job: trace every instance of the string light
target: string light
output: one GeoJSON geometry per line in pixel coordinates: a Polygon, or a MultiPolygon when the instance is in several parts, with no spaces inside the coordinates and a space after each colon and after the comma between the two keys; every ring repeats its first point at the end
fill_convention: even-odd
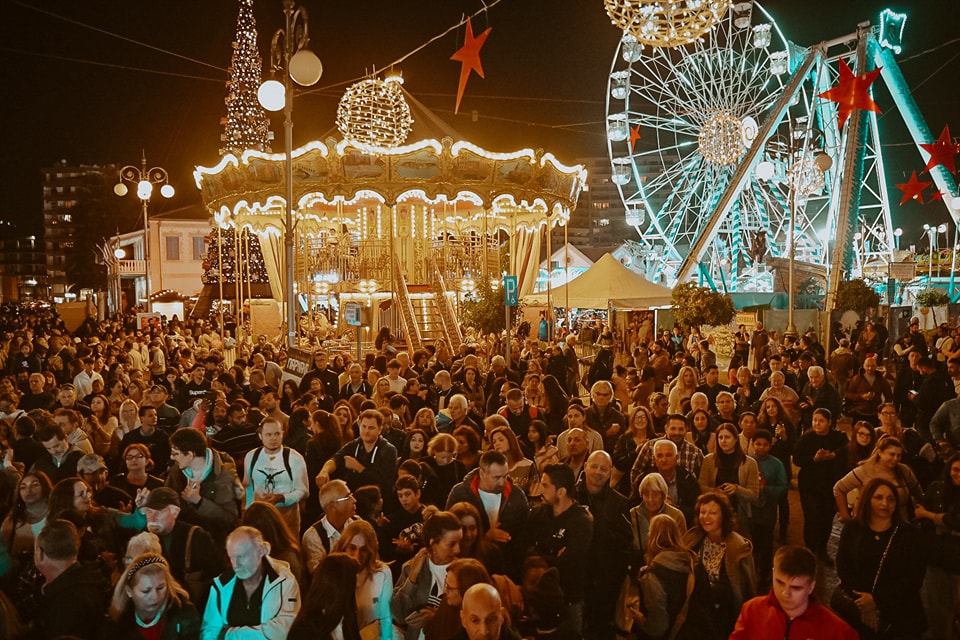
{"type": "Polygon", "coordinates": [[[339,103],[336,120],[337,127],[344,139],[383,148],[392,148],[402,145],[411,131],[413,121],[409,107],[401,90],[402,78],[398,75],[392,75],[382,80],[375,78],[369,78],[348,87],[339,103]]]}
{"type": "Polygon", "coordinates": [[[639,43],[653,47],[677,47],[693,42],[711,30],[726,13],[730,5],[730,0],[660,0],[656,1],[620,0],[605,0],[604,4],[611,21],[617,28],[634,37],[639,43]]]}
{"type": "Polygon", "coordinates": [[[735,163],[744,150],[743,141],[743,125],[740,120],[726,113],[720,113],[709,118],[702,128],[698,137],[699,151],[707,160],[716,164],[724,165],[735,163]]]}
{"type": "Polygon", "coordinates": [[[824,173],[816,163],[815,159],[807,157],[801,162],[797,162],[789,169],[787,177],[789,183],[800,196],[807,196],[817,191],[823,187],[825,182],[824,173]]]}
{"type": "MultiPolygon", "coordinates": [[[[224,261],[221,267],[217,232],[213,232],[204,238],[209,247],[206,256],[201,265],[203,270],[201,278],[203,285],[219,284],[222,276],[224,284],[233,284],[237,283],[238,258],[236,251],[235,228],[229,227],[220,231],[223,244],[222,256],[224,261]]],[[[242,282],[255,284],[264,283],[270,283],[258,235],[250,232],[244,242],[249,244],[249,252],[244,251],[242,273],[245,277],[249,269],[249,278],[244,277],[242,282]]]]}
{"type": "Polygon", "coordinates": [[[220,138],[224,145],[219,154],[233,153],[237,155],[248,149],[269,153],[273,134],[269,127],[269,121],[257,98],[257,92],[261,84],[262,61],[257,44],[257,31],[253,11],[253,0],[241,0],[231,64],[228,70],[230,77],[226,84],[228,91],[225,101],[228,114],[220,120],[225,129],[220,138]]]}

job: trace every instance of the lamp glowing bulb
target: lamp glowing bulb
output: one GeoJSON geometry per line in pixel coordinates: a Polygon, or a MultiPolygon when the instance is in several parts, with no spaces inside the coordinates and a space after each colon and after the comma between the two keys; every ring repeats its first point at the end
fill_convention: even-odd
{"type": "Polygon", "coordinates": [[[258,90],[258,100],[263,108],[269,111],[275,112],[283,109],[285,105],[285,87],[281,82],[274,80],[269,80],[262,83],[258,90]]]}
{"type": "Polygon", "coordinates": [[[149,200],[152,194],[153,186],[151,182],[147,180],[142,180],[137,183],[137,195],[139,199],[144,200],[149,200]]]}

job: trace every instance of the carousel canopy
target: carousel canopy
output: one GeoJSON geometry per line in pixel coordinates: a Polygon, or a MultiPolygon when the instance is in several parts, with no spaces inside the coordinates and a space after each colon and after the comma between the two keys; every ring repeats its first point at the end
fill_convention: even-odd
{"type": "MultiPolygon", "coordinates": [[[[455,233],[530,230],[567,221],[587,177],[583,166],[563,166],[552,154],[526,149],[511,153],[492,153],[470,143],[445,138],[441,141],[427,140],[391,150],[348,141],[312,142],[293,152],[293,190],[299,232],[309,235],[354,231],[362,237],[388,237],[390,230],[382,229],[382,208],[396,207],[393,225],[408,225],[409,233],[439,235],[444,229],[455,233]]],[[[197,167],[194,175],[204,203],[222,223],[229,221],[263,232],[282,230],[284,214],[284,155],[247,151],[239,157],[228,153],[215,167],[197,167]]],[[[393,236],[405,229],[393,228],[393,236]]]]}

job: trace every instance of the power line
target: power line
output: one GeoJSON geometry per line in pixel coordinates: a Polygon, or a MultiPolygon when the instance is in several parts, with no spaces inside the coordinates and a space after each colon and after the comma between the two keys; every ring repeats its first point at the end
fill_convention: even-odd
{"type": "Polygon", "coordinates": [[[223,79],[210,78],[160,70],[148,69],[143,68],[98,61],[88,60],[52,54],[42,53],[4,47],[0,47],[0,51],[43,58],[117,69],[122,70],[139,72],[212,82],[223,83],[223,79]]]}
{"type": "Polygon", "coordinates": [[[220,71],[226,74],[226,69],[221,67],[152,45],[93,26],[52,12],[29,4],[18,0],[7,0],[11,3],[22,7],[54,18],[69,23],[140,46],[162,53],[220,71]]]}

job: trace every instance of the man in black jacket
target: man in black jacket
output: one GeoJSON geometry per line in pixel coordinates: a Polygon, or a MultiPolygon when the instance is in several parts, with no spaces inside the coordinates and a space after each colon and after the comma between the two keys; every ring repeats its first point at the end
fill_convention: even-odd
{"type": "Polygon", "coordinates": [[[955,398],[956,394],[952,380],[944,367],[928,356],[924,356],[918,361],[917,365],[922,377],[920,386],[916,393],[908,392],[908,396],[916,408],[916,418],[914,426],[927,442],[934,442],[930,429],[930,422],[934,414],[945,401],[955,398]]]}
{"type": "Polygon", "coordinates": [[[560,585],[564,595],[564,604],[555,638],[559,640],[582,640],[584,600],[589,568],[589,551],[593,535],[593,521],[587,508],[575,500],[575,479],[572,471],[568,466],[559,464],[545,467],[541,480],[541,487],[544,504],[531,511],[526,528],[528,555],[544,557],[548,562],[557,567],[560,577],[560,585]]]}
{"type": "Polygon", "coordinates": [[[36,539],[34,557],[35,565],[45,580],[42,597],[35,621],[41,640],[51,640],[65,636],[87,640],[96,638],[101,617],[106,608],[110,586],[106,581],[96,564],[83,565],[78,562],[79,534],[74,524],[64,520],[55,520],[47,523],[36,539]]]}
{"type": "Polygon", "coordinates": [[[587,577],[584,618],[584,637],[589,639],[613,640],[617,634],[613,624],[615,607],[619,590],[628,566],[628,555],[632,540],[632,531],[627,517],[628,499],[609,486],[613,466],[611,457],[607,452],[600,450],[592,453],[587,459],[582,480],[577,484],[576,497],[577,502],[587,507],[593,517],[594,534],[588,553],[589,571],[587,577]]]}
{"type": "Polygon", "coordinates": [[[528,502],[523,490],[515,486],[508,475],[508,464],[505,456],[501,453],[490,450],[481,455],[478,470],[469,472],[464,480],[452,488],[447,500],[448,509],[458,502],[468,502],[477,508],[488,539],[498,544],[511,566],[517,566],[519,555],[522,551],[520,537],[528,517],[528,502]],[[484,500],[491,504],[490,512],[485,506],[484,500]],[[495,520],[491,521],[491,511],[495,516],[495,520]]]}

